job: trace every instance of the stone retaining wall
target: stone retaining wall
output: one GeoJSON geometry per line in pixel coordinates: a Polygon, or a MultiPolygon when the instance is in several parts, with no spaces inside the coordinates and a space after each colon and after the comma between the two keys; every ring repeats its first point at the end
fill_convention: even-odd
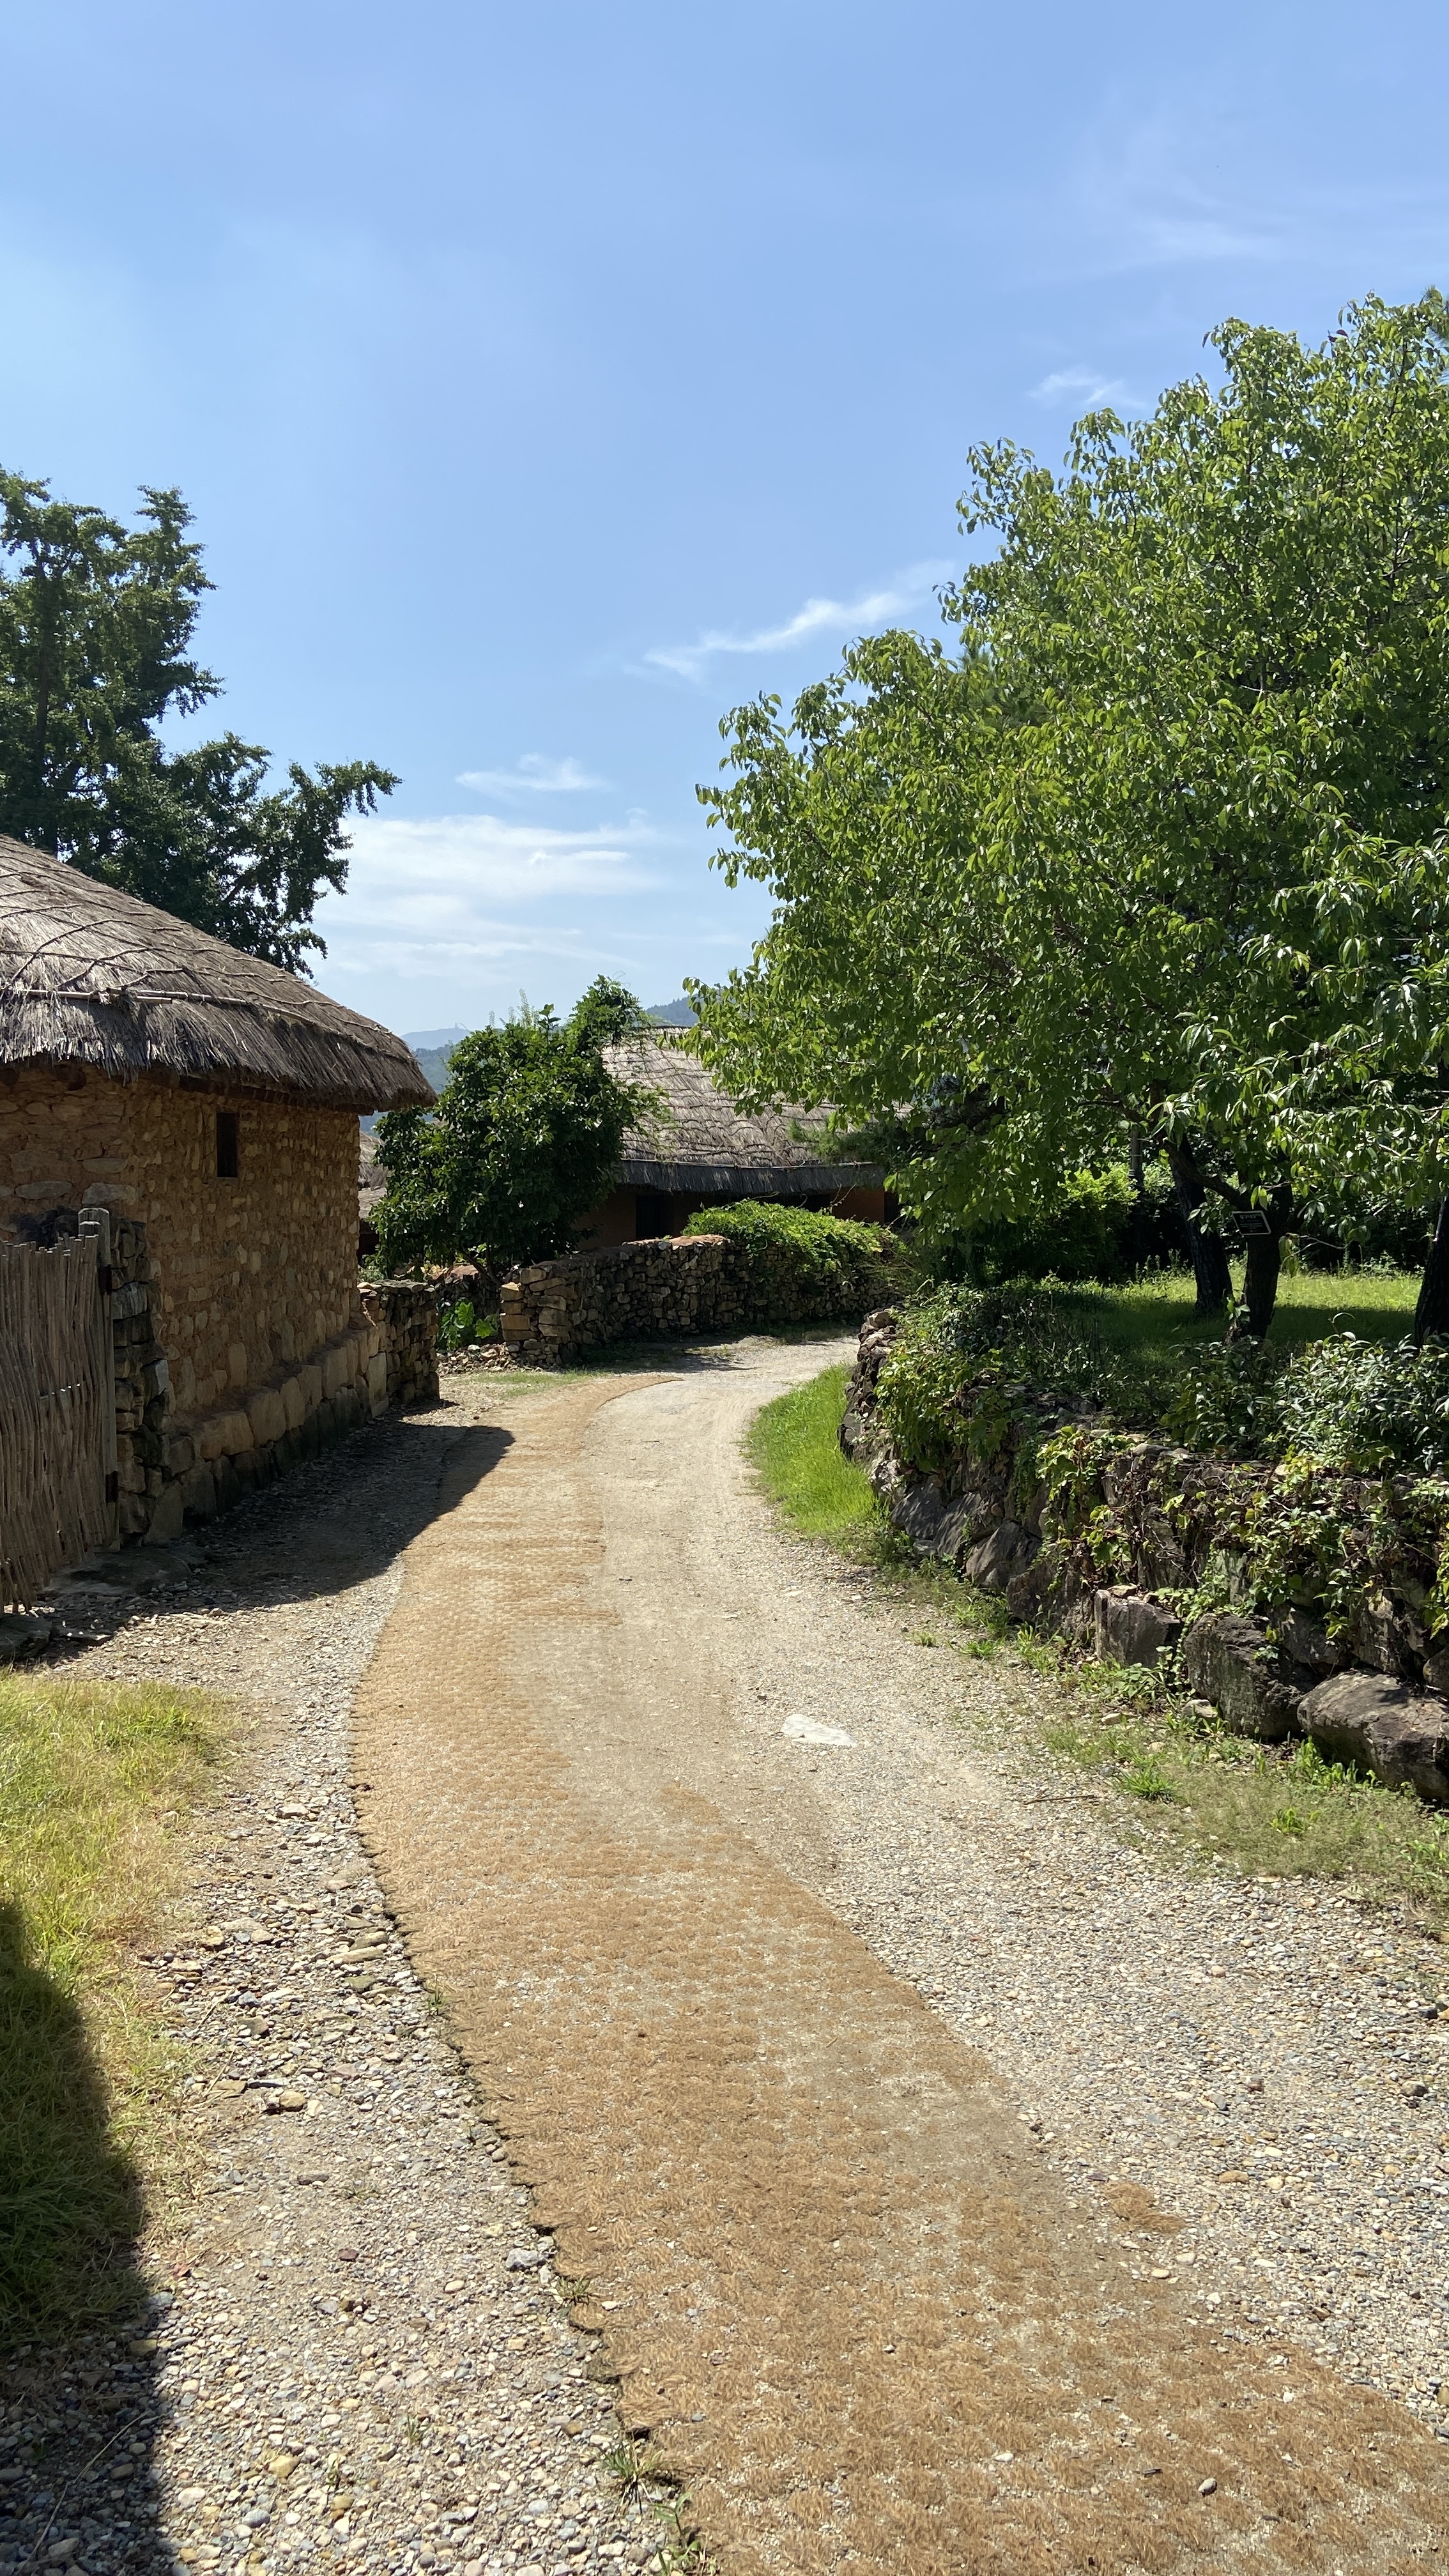
{"type": "MultiPolygon", "coordinates": [[[[510,1355],[522,1365],[562,1367],[584,1352],[624,1341],[686,1338],[704,1334],[725,1334],[780,1323],[858,1317],[865,1299],[843,1284],[832,1294],[802,1267],[793,1269],[787,1249],[769,1246],[762,1254],[737,1237],[699,1234],[645,1239],[576,1253],[521,1269],[502,1283],[499,1324],[510,1355]]],[[[879,1295],[887,1275],[883,1264],[872,1293],[879,1295]]]]}
{"type": "Polygon", "coordinates": [[[1003,1603],[1011,1619],[1063,1634],[1105,1659],[1159,1669],[1211,1705],[1230,1728],[1268,1742],[1308,1738],[1331,1760],[1352,1762],[1386,1783],[1449,1804],[1449,1621],[1439,1607],[1440,1558],[1449,1563],[1449,1485],[1234,1463],[1112,1428],[1085,1406],[1074,1409],[1021,1385],[996,1392],[990,1458],[959,1455],[929,1474],[896,1455],[877,1407],[877,1381],[894,1339],[898,1318],[883,1309],[866,1318],[840,1436],[843,1451],[865,1469],[891,1520],[921,1556],[936,1558],[1003,1603]],[[1049,1441],[1057,1461],[1051,1483],[1038,1468],[1038,1454],[1049,1441]]]}

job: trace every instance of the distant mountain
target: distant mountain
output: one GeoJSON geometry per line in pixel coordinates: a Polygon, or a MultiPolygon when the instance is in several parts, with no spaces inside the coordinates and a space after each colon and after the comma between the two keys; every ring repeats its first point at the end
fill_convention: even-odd
{"type": "Polygon", "coordinates": [[[425,1045],[414,1039],[407,1040],[411,1046],[423,1073],[435,1092],[440,1090],[447,1079],[452,1054],[463,1032],[453,1036],[446,1045],[425,1045]]]}
{"type": "Polygon", "coordinates": [[[692,1006],[687,1000],[681,998],[669,1003],[647,1007],[645,1016],[656,1024],[685,1028],[695,1026],[697,1016],[692,1006]]]}
{"type": "Polygon", "coordinates": [[[404,1033],[404,1042],[417,1053],[449,1049],[454,1046],[469,1032],[462,1025],[417,1033],[404,1033]]]}

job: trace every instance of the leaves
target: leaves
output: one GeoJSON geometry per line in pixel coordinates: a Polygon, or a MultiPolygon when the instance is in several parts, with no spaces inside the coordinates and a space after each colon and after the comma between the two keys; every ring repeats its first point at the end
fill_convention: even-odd
{"type": "Polygon", "coordinates": [[[1178,1179],[1237,1229],[1280,1237],[1356,1192],[1432,1201],[1449,1171],[1449,442],[1445,306],[1435,293],[1404,307],[1367,299],[1320,348],[1231,320],[1214,335],[1223,381],[1179,384],[1130,430],[1104,412],[1080,423],[1061,477],[1009,443],[976,451],[962,526],[998,541],[944,599],[958,651],[898,633],[861,642],[797,701],[789,726],[766,698],[727,720],[726,785],[704,791],[727,877],[767,883],[777,911],[748,971],[694,997],[705,1060],[746,1096],[835,1103],[843,1120],[890,1136],[902,1200],[921,1220],[1024,1218],[1077,1166],[1110,1162],[1127,1130],[1171,1152],[1178,1179]]]}
{"type": "Polygon", "coordinates": [[[219,692],[220,682],[189,654],[196,617],[208,583],[179,492],[146,488],[134,530],[94,509],[54,500],[45,485],[0,472],[0,551],[16,569],[0,575],[0,829],[255,955],[297,972],[324,945],[310,924],[322,891],[345,884],[348,814],[371,812],[397,779],[372,761],[290,768],[286,787],[269,788],[270,754],[233,734],[174,752],[162,740],[167,719],[191,715],[219,692]]]}
{"type": "Polygon", "coordinates": [[[617,1029],[637,1025],[639,1006],[612,981],[600,977],[563,1024],[548,1007],[472,1033],[455,1047],[436,1110],[390,1112],[377,1121],[377,1154],[389,1186],[375,1213],[381,1255],[391,1269],[473,1255],[496,1279],[516,1263],[549,1258],[570,1247],[579,1217],[607,1191],[628,1127],[652,1102],[646,1088],[621,1083],[608,1071],[602,1051],[617,1029]]]}

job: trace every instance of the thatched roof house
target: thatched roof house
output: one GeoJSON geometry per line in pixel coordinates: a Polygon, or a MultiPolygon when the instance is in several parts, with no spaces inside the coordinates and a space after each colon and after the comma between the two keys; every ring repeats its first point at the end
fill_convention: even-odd
{"type": "Polygon", "coordinates": [[[676,1230],[699,1207],[753,1197],[829,1208],[840,1214],[878,1220],[886,1214],[884,1175],[878,1166],[832,1159],[824,1143],[828,1113],[787,1108],[746,1114],[734,1104],[699,1059],[667,1040],[645,1037],[608,1050],[608,1061],[619,1079],[646,1087],[658,1096],[658,1108],[628,1133],[614,1191],[584,1222],[583,1241],[606,1245],[676,1230]]]}
{"type": "Polygon", "coordinates": [[[118,1473],[121,1530],[166,1535],[275,1463],[313,1448],[385,1388],[382,1347],[358,1299],[356,1184],[358,1111],[431,1102],[433,1094],[405,1042],[310,986],[31,848],[0,837],[0,1242],[49,1244],[103,1209],[126,1258],[117,1260],[116,1350],[124,1397],[118,1473]]]}
{"type": "Polygon", "coordinates": [[[363,1111],[427,1103],[434,1097],[408,1046],[391,1032],[336,1003],[304,980],[240,952],[189,925],[13,840],[0,836],[0,1065],[84,1065],[116,1080],[149,1076],[215,1087],[220,1076],[233,1088],[363,1111]]]}

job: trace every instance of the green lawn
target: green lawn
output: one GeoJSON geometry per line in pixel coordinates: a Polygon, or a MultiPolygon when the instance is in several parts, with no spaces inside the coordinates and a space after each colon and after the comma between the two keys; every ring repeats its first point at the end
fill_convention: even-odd
{"type": "MultiPolygon", "coordinates": [[[[1198,1315],[1192,1276],[1176,1271],[1120,1287],[1084,1286],[1053,1290],[1054,1303],[1095,1331],[1106,1345],[1124,1355],[1140,1354],[1146,1362],[1169,1362],[1223,1335],[1223,1319],[1198,1315]]],[[[1345,1272],[1334,1274],[1302,1270],[1283,1275],[1267,1347],[1287,1349],[1346,1329],[1365,1339],[1398,1341],[1410,1331],[1419,1287],[1418,1273],[1345,1272]]],[[[1241,1263],[1234,1268],[1234,1290],[1241,1291],[1241,1263]]]]}

